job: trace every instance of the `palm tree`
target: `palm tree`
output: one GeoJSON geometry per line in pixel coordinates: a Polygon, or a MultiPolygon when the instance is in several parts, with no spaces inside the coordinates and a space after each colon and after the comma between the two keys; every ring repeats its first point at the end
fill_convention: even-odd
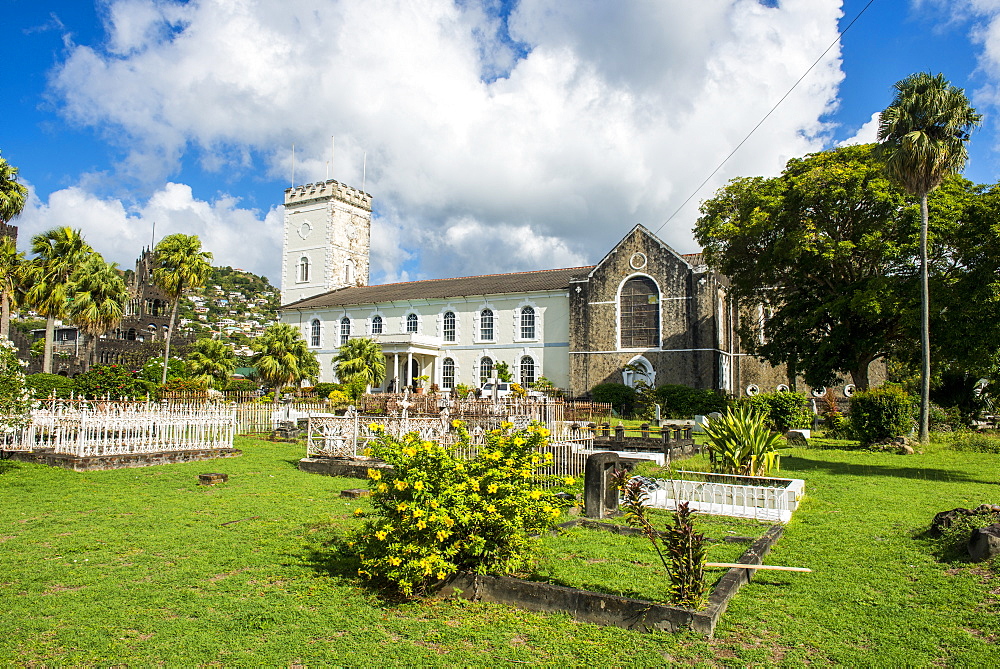
{"type": "Polygon", "coordinates": [[[197,380],[202,381],[214,387],[225,383],[232,375],[236,367],[236,360],[234,350],[221,341],[212,339],[201,339],[196,342],[188,356],[187,363],[188,373],[197,380]]]}
{"type": "Polygon", "coordinates": [[[17,181],[18,168],[11,166],[0,156],[0,221],[6,223],[21,213],[26,202],[28,189],[17,181]]]}
{"type": "Polygon", "coordinates": [[[379,386],[384,382],[386,373],[385,358],[379,344],[372,339],[364,338],[350,339],[341,347],[333,362],[335,372],[340,382],[349,384],[355,381],[363,381],[366,387],[379,386]]]}
{"type": "Polygon", "coordinates": [[[26,281],[29,286],[25,294],[25,300],[40,314],[46,317],[46,329],[43,368],[44,373],[52,373],[52,352],[55,319],[67,316],[71,291],[70,278],[76,269],[83,264],[93,250],[83,238],[80,230],[74,230],[67,227],[59,227],[32,237],[32,251],[35,255],[28,265],[26,281]]]}
{"type": "Polygon", "coordinates": [[[252,359],[252,363],[259,377],[274,387],[276,397],[284,387],[305,379],[315,379],[319,373],[319,365],[315,355],[309,348],[298,330],[285,323],[276,323],[266,328],[263,335],[254,341],[251,346],[256,352],[252,359]]]}
{"type": "Polygon", "coordinates": [[[921,284],[921,341],[922,345],[921,396],[919,436],[921,443],[928,442],[930,373],[929,299],[927,250],[928,224],[928,194],[939,186],[946,177],[963,169],[968,157],[966,144],[973,129],[979,126],[982,116],[972,108],[964,90],[950,84],[942,74],[916,73],[896,83],[894,100],[880,115],[878,138],[881,143],[878,152],[884,163],[887,176],[910,193],[919,197],[921,206],[920,264],[921,284]]]}
{"type": "Polygon", "coordinates": [[[14,239],[8,236],[2,236],[0,240],[0,334],[9,338],[10,313],[12,304],[17,296],[17,291],[20,285],[23,272],[24,254],[17,251],[14,239]]]}
{"type": "Polygon", "coordinates": [[[187,290],[202,288],[211,268],[212,253],[202,251],[200,239],[195,235],[173,234],[161,240],[154,249],[155,258],[157,266],[153,273],[153,282],[165,292],[172,302],[172,307],[165,346],[163,372],[161,383],[166,383],[167,370],[172,336],[180,299],[187,290]]]}
{"type": "MultiPolygon", "coordinates": [[[[116,263],[107,263],[97,251],[91,253],[70,277],[70,303],[67,314],[80,329],[95,340],[101,335],[117,327],[124,316],[124,308],[129,296],[127,285],[116,263]]],[[[96,346],[91,346],[91,365],[95,364],[96,346]]]]}

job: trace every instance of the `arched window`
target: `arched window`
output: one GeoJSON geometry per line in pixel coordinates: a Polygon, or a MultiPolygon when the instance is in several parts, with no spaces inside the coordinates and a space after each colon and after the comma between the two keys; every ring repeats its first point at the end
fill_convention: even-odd
{"type": "Polygon", "coordinates": [[[409,313],[406,318],[406,333],[418,333],[418,316],[414,313],[409,313]]]}
{"type": "Polygon", "coordinates": [[[371,333],[374,335],[379,335],[383,333],[383,320],[381,315],[374,315],[371,320],[371,333]]]}
{"type": "Polygon", "coordinates": [[[621,291],[620,302],[620,327],[622,348],[653,348],[659,346],[659,293],[655,284],[649,277],[634,277],[626,281],[621,291]]]}
{"type": "Polygon", "coordinates": [[[456,318],[454,312],[449,311],[444,314],[443,321],[443,339],[447,342],[456,342],[456,318]]]}
{"type": "Polygon", "coordinates": [[[301,282],[309,282],[309,275],[310,265],[308,257],[304,256],[300,258],[299,264],[298,281],[301,282]]]}
{"type": "Polygon", "coordinates": [[[340,320],[340,345],[342,346],[346,344],[350,338],[351,332],[351,323],[349,318],[345,316],[340,320]]]}
{"type": "Polygon", "coordinates": [[[355,268],[354,261],[349,258],[345,260],[345,282],[350,285],[353,285],[355,282],[355,268]]]}
{"type": "Polygon", "coordinates": [[[310,335],[310,346],[315,347],[319,347],[321,343],[321,322],[317,319],[311,320],[310,335]]]}
{"type": "Polygon", "coordinates": [[[526,390],[529,385],[535,383],[535,364],[533,358],[530,356],[523,356],[520,361],[520,383],[526,390]]]}
{"type": "Polygon", "coordinates": [[[131,328],[126,331],[125,339],[129,341],[135,341],[137,336],[136,330],[133,328],[131,328]]]}
{"type": "Polygon", "coordinates": [[[480,314],[480,339],[486,341],[492,341],[494,338],[494,315],[492,310],[487,308],[482,310],[480,314]]]}
{"type": "Polygon", "coordinates": [[[520,323],[520,339],[535,339],[535,312],[532,306],[526,306],[521,308],[520,323]]]}
{"type": "Polygon", "coordinates": [[[442,385],[444,389],[453,389],[455,385],[455,364],[453,358],[445,358],[442,363],[442,385]]]}
{"type": "Polygon", "coordinates": [[[483,357],[480,362],[480,385],[481,385],[489,381],[493,374],[493,370],[494,366],[493,361],[490,357],[483,357]]]}

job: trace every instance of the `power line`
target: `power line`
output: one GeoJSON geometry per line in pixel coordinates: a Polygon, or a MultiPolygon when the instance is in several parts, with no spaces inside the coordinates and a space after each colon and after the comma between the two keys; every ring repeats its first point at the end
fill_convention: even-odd
{"type": "Polygon", "coordinates": [[[843,37],[876,0],[870,0],[865,6],[851,21],[831,44],[821,54],[767,113],[739,143],[697,187],[682,203],[654,232],[655,235],[680,212],[722,168],[728,161],[750,138],[808,75],[825,57],[831,49],[839,43],[843,37]]]}

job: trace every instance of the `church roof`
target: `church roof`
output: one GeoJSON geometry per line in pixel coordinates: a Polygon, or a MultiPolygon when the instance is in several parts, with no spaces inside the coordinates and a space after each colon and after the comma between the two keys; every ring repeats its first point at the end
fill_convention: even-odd
{"type": "Polygon", "coordinates": [[[412,299],[435,299],[457,297],[491,295],[567,289],[571,278],[585,276],[594,266],[582,267],[428,280],[342,288],[282,306],[281,309],[310,309],[365,304],[381,303],[412,299]]]}

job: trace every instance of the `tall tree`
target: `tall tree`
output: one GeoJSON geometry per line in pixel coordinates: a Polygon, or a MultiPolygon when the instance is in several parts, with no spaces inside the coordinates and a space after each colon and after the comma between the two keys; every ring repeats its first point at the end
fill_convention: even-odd
{"type": "MultiPolygon", "coordinates": [[[[128,289],[122,274],[116,263],[107,263],[101,255],[95,251],[89,254],[70,277],[70,303],[67,314],[72,321],[86,334],[95,340],[101,335],[118,326],[124,315],[124,306],[128,299],[128,289]]],[[[92,346],[90,365],[95,365],[96,346],[92,346]]]]}
{"type": "Polygon", "coordinates": [[[32,251],[35,256],[28,265],[26,282],[29,286],[25,294],[25,301],[46,318],[46,327],[43,369],[44,373],[51,373],[55,318],[67,317],[71,293],[70,276],[82,265],[93,250],[83,238],[80,230],[74,230],[68,227],[59,227],[32,237],[32,251]]]}
{"type": "Polygon", "coordinates": [[[212,254],[202,250],[201,243],[196,235],[173,234],[166,237],[157,244],[154,250],[156,266],[153,272],[153,282],[166,293],[172,302],[171,312],[164,352],[164,363],[161,383],[166,383],[170,346],[180,300],[186,291],[202,288],[211,268],[212,254]]]}
{"type": "Polygon", "coordinates": [[[4,236],[0,238],[0,334],[9,338],[10,314],[12,305],[16,298],[24,269],[24,255],[17,251],[15,242],[12,237],[4,236]]]}
{"type": "Polygon", "coordinates": [[[18,168],[12,166],[0,156],[0,221],[6,223],[21,213],[25,204],[28,193],[28,189],[17,181],[18,168]]]}
{"type": "Polygon", "coordinates": [[[967,144],[971,131],[981,123],[982,116],[972,107],[963,89],[953,86],[942,74],[916,73],[894,84],[896,94],[891,104],[880,115],[878,138],[881,143],[879,150],[887,174],[910,193],[920,198],[921,218],[920,253],[921,303],[921,395],[919,438],[922,443],[927,443],[929,428],[930,358],[930,327],[927,247],[928,225],[928,194],[939,186],[948,175],[960,172],[967,162],[967,144]]]}
{"type": "Polygon", "coordinates": [[[338,379],[343,383],[350,383],[356,380],[363,381],[366,387],[379,386],[384,382],[386,373],[385,358],[380,345],[372,339],[364,338],[355,338],[342,345],[333,361],[334,369],[338,379]]]}
{"type": "Polygon", "coordinates": [[[285,387],[305,379],[315,379],[319,373],[319,364],[314,353],[308,347],[299,330],[285,323],[276,323],[267,327],[263,335],[256,339],[251,345],[255,352],[252,362],[260,378],[274,387],[276,396],[285,387]]]}
{"type": "Polygon", "coordinates": [[[884,177],[879,163],[872,158],[873,144],[847,147],[790,160],[780,177],[768,179],[760,177],[734,179],[702,205],[694,236],[704,248],[707,262],[730,278],[730,295],[742,307],[739,332],[744,348],[774,365],[783,364],[803,374],[810,386],[830,385],[840,373],[849,373],[858,388],[867,388],[869,363],[888,354],[893,346],[906,340],[909,332],[905,318],[913,281],[912,261],[915,250],[916,217],[912,207],[907,210],[905,194],[884,177]]]}
{"type": "Polygon", "coordinates": [[[234,350],[221,341],[212,339],[201,339],[196,342],[188,356],[187,361],[188,373],[194,378],[216,388],[225,384],[232,375],[236,367],[236,360],[234,350]]]}

